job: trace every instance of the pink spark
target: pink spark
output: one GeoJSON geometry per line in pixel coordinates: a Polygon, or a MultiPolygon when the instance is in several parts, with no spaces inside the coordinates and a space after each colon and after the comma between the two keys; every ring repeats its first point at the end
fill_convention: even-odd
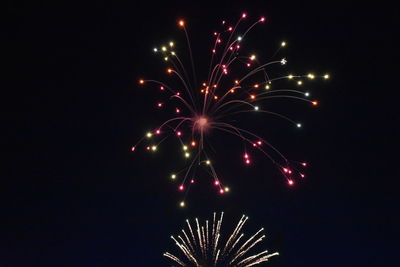
{"type": "Polygon", "coordinates": [[[214,185],[217,186],[220,184],[218,180],[215,180],[214,185]]]}
{"type": "Polygon", "coordinates": [[[160,109],[163,105],[163,103],[159,102],[158,104],[157,102],[157,105],[160,109]]]}
{"type": "Polygon", "coordinates": [[[193,179],[189,182],[192,184],[194,184],[194,179],[193,179]]]}
{"type": "Polygon", "coordinates": [[[176,113],[180,113],[180,109],[178,108],[175,109],[176,113]]]}
{"type": "Polygon", "coordinates": [[[246,18],[247,16],[246,12],[245,14],[244,12],[242,15],[242,18],[246,18]]]}
{"type": "Polygon", "coordinates": [[[230,27],[229,26],[228,31],[232,31],[233,29],[234,28],[230,27]]]}
{"type": "Polygon", "coordinates": [[[220,194],[223,194],[224,192],[224,190],[222,188],[219,190],[220,194]]]}
{"type": "Polygon", "coordinates": [[[179,188],[180,191],[183,191],[184,190],[184,186],[182,185],[180,185],[179,188]]]}
{"type": "Polygon", "coordinates": [[[264,22],[265,21],[265,17],[261,17],[260,20],[260,22],[264,22]]]}
{"type": "Polygon", "coordinates": [[[150,150],[150,146],[147,146],[146,149],[149,150],[150,150]]]}
{"type": "Polygon", "coordinates": [[[176,135],[177,133],[177,136],[181,136],[182,134],[182,132],[181,131],[177,131],[176,135]]]}
{"type": "Polygon", "coordinates": [[[134,152],[136,148],[135,146],[132,146],[131,151],[134,152]]]}
{"type": "Polygon", "coordinates": [[[160,90],[163,91],[164,90],[164,86],[160,86],[160,90]]]}
{"type": "Polygon", "coordinates": [[[286,173],[288,173],[288,169],[287,168],[283,168],[283,171],[286,173]]]}
{"type": "Polygon", "coordinates": [[[156,131],[156,134],[160,134],[160,130],[158,128],[156,131]]]}
{"type": "Polygon", "coordinates": [[[302,164],[302,166],[306,167],[307,165],[307,163],[305,162],[300,163],[302,164]]]}
{"type": "Polygon", "coordinates": [[[289,178],[288,183],[290,186],[294,185],[294,181],[290,179],[289,178]]]}
{"type": "Polygon", "coordinates": [[[301,178],[304,178],[306,176],[304,174],[300,174],[301,178]]]}
{"type": "Polygon", "coordinates": [[[260,145],[263,143],[261,141],[257,141],[257,144],[260,145]]]}

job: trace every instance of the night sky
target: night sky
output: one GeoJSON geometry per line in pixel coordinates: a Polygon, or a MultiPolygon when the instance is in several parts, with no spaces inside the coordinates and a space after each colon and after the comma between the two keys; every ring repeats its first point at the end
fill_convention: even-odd
{"type": "Polygon", "coordinates": [[[263,226],[268,237],[261,247],[281,253],[264,266],[398,266],[398,178],[398,99],[398,58],[394,40],[398,34],[397,22],[399,11],[381,1],[368,5],[358,5],[347,2],[292,3],[284,1],[205,2],[177,4],[173,2],[157,3],[151,0],[144,3],[109,1],[78,2],[68,1],[9,1],[2,20],[5,27],[1,34],[2,54],[0,151],[3,155],[0,166],[0,267],[171,266],[162,256],[163,251],[176,251],[169,235],[178,233],[187,217],[210,218],[213,211],[225,211],[228,225],[238,220],[243,213],[251,217],[244,232],[253,232],[263,226]],[[217,170],[229,183],[232,192],[225,196],[216,195],[214,188],[206,183],[200,184],[190,192],[185,209],[179,208],[180,194],[167,175],[183,161],[172,154],[174,141],[154,155],[143,152],[131,153],[130,148],[147,130],[161,122],[163,115],[153,109],[158,96],[151,89],[138,87],[137,82],[140,77],[166,79],[163,62],[150,51],[155,46],[172,39],[184,44],[183,35],[176,23],[180,17],[187,20],[200,75],[206,51],[211,44],[210,36],[222,19],[236,20],[244,10],[252,20],[264,15],[269,19],[266,24],[257,28],[247,45],[268,59],[270,46],[284,40],[290,44],[283,54],[289,61],[288,69],[299,72],[331,73],[331,81],[316,81],[311,84],[311,91],[321,104],[317,109],[284,101],[282,111],[303,122],[304,126],[300,131],[278,121],[254,118],[253,131],[264,135],[289,158],[309,161],[306,179],[290,189],[270,162],[257,155],[253,168],[242,167],[240,144],[219,134],[210,134],[210,141],[225,146],[216,152],[217,170]]]}

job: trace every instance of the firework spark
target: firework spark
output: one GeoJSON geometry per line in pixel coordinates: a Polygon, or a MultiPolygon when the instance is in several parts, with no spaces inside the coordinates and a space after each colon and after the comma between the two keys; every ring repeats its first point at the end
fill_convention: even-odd
{"type": "Polygon", "coordinates": [[[287,64],[286,58],[275,59],[281,50],[287,47],[287,42],[281,42],[271,60],[261,64],[256,54],[246,52],[242,47],[245,39],[251,30],[257,25],[266,22],[266,18],[262,17],[251,24],[242,27],[248,17],[244,12],[237,22],[233,24],[223,21],[221,31],[213,33],[213,43],[210,53],[211,58],[208,73],[204,75],[204,82],[198,84],[186,21],[182,20],[178,21],[178,25],[184,32],[189,52],[190,72],[185,67],[184,60],[179,56],[174,42],[153,49],[155,53],[161,56],[166,65],[166,74],[173,77],[169,83],[175,82],[176,86],[168,85],[164,82],[150,79],[139,79],[139,85],[154,85],[160,92],[162,100],[155,103],[155,107],[170,115],[170,118],[146,133],[142,139],[132,147],[132,151],[136,151],[138,146],[144,143],[144,148],[150,152],[156,152],[158,147],[169,136],[175,136],[179,143],[182,156],[187,162],[186,167],[170,175],[171,179],[179,182],[177,189],[185,194],[179,206],[184,207],[186,195],[195,182],[197,166],[203,165],[212,178],[212,184],[216,187],[216,191],[221,194],[227,193],[229,189],[224,179],[217,175],[214,163],[208,156],[212,155],[211,143],[206,136],[209,131],[219,131],[234,135],[242,141],[237,145],[243,147],[241,155],[244,165],[251,165],[254,151],[261,153],[271,160],[279,170],[289,186],[294,186],[296,179],[303,179],[305,175],[302,170],[307,164],[306,162],[290,161],[277,149],[263,138],[237,124],[232,123],[233,116],[243,113],[255,113],[273,116],[286,120],[295,127],[302,128],[303,124],[284,115],[267,109],[261,105],[267,100],[276,99],[301,101],[312,106],[318,106],[318,100],[309,100],[310,92],[301,89],[308,80],[313,80],[318,77],[325,79],[329,78],[329,74],[317,75],[312,73],[304,74],[296,74],[274,75],[275,71],[280,73],[287,64]],[[281,86],[286,81],[291,87],[281,86]]]}
{"type": "Polygon", "coordinates": [[[214,213],[212,223],[207,220],[201,225],[196,217],[194,226],[186,219],[187,230],[182,229],[182,234],[176,237],[170,236],[184,257],[178,257],[166,251],[163,255],[181,266],[194,266],[198,267],[203,266],[239,266],[244,267],[256,265],[268,261],[270,257],[280,255],[277,252],[269,254],[267,250],[248,256],[248,252],[266,237],[262,233],[264,229],[262,228],[245,240],[242,229],[249,217],[243,215],[234,229],[231,235],[225,240],[221,237],[221,227],[224,213],[222,212],[218,219],[216,213],[214,213]]]}

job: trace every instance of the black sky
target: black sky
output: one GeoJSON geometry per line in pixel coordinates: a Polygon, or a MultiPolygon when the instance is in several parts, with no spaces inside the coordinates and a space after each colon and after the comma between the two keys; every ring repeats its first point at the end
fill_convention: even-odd
{"type": "MultiPolygon", "coordinates": [[[[175,247],[168,236],[178,232],[186,218],[211,216],[212,212],[224,210],[229,218],[236,220],[244,213],[250,216],[248,232],[264,226],[269,237],[263,245],[282,254],[265,266],[399,266],[397,254],[399,217],[398,212],[398,115],[395,96],[398,90],[398,58],[394,40],[398,32],[397,22],[398,10],[382,2],[358,4],[330,2],[310,3],[267,1],[173,3],[104,1],[80,2],[8,1],[1,35],[3,68],[1,82],[1,150],[3,155],[0,167],[0,267],[114,266],[169,266],[162,253],[175,247]],[[160,117],[150,107],[156,100],[155,95],[137,86],[137,79],[142,76],[162,78],[163,65],[151,52],[152,47],[166,40],[182,38],[175,21],[182,17],[188,20],[194,46],[201,53],[210,42],[205,37],[214,30],[221,19],[238,17],[244,9],[252,17],[267,16],[269,23],[257,29],[251,46],[263,52],[263,46],[285,39],[289,44],[287,56],[294,70],[312,70],[332,73],[331,82],[315,82],[314,93],[322,103],[316,111],[303,107],[286,110],[303,121],[305,126],[301,132],[291,130],[279,124],[255,129],[269,134],[275,145],[291,158],[303,158],[309,161],[308,179],[289,189],[269,162],[260,160],[255,168],[237,168],[235,162],[223,162],[224,153],[219,152],[221,174],[230,177],[232,193],[225,197],[215,196],[206,188],[191,191],[188,209],[176,208],[179,198],[175,188],[165,177],[176,164],[165,151],[153,157],[145,153],[131,154],[130,147],[160,117]]],[[[225,153],[234,156],[238,149],[227,148],[225,153]]]]}

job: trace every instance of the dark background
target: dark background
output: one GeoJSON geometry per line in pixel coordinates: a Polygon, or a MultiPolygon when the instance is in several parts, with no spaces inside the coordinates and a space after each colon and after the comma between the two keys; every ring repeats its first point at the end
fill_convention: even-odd
{"type": "MultiPolygon", "coordinates": [[[[8,1],[1,35],[2,51],[1,121],[0,238],[0,267],[55,266],[166,266],[170,263],[161,256],[164,251],[174,251],[174,245],[169,236],[178,232],[186,218],[211,216],[213,211],[226,211],[227,227],[244,213],[250,216],[247,233],[264,226],[268,237],[262,246],[281,253],[265,266],[398,266],[398,228],[399,224],[397,190],[399,184],[397,115],[398,67],[394,40],[398,34],[397,22],[399,11],[379,0],[370,4],[340,3],[333,1],[313,3],[277,1],[176,3],[100,1],[87,2],[31,1],[8,1]],[[150,107],[157,101],[157,95],[136,85],[138,77],[164,78],[162,61],[151,53],[152,47],[172,38],[182,40],[183,35],[176,26],[177,19],[183,17],[187,19],[196,57],[201,62],[202,54],[210,43],[209,35],[223,18],[235,20],[245,9],[250,19],[266,15],[269,23],[256,29],[249,46],[262,52],[264,46],[286,40],[289,44],[286,55],[290,64],[288,68],[298,72],[311,70],[331,73],[332,79],[328,82],[315,82],[311,88],[322,104],[315,110],[302,106],[288,105],[286,113],[304,121],[304,129],[298,131],[279,123],[266,127],[254,126],[257,133],[266,133],[272,142],[290,158],[308,160],[308,179],[289,189],[270,162],[257,157],[255,168],[243,168],[238,162],[225,160],[225,156],[235,159],[240,150],[231,142],[214,156],[219,160],[219,173],[229,181],[232,192],[222,198],[203,184],[190,193],[185,210],[177,207],[180,196],[167,178],[168,173],[179,164],[166,149],[154,156],[141,152],[130,154],[130,147],[148,129],[155,126],[161,116],[150,107]]],[[[214,142],[221,142],[222,137],[214,136],[214,142]]]]}

